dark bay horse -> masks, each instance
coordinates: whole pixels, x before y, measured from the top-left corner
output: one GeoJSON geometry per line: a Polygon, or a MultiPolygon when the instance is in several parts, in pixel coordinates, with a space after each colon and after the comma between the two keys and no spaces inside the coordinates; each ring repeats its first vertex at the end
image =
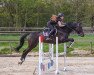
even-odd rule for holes
{"type": "Polygon", "coordinates": [[[40,35],[44,36],[44,40],[43,42],[46,43],[51,43],[55,44],[56,42],[56,41],[55,37],[58,36],[58,43],[71,42],[71,45],[73,41],[74,43],[74,39],[72,38],[68,38],[71,32],[74,31],[80,36],[83,37],[84,35],[84,33],[82,27],[80,23],[70,22],[69,23],[65,23],[67,24],[63,27],[58,27],[57,25],[56,29],[57,27],[57,34],[50,37],[52,38],[50,40],[46,40],[46,39],[43,33],[44,32],[37,32],[25,33],[20,39],[20,43],[19,44],[15,49],[16,51],[20,51],[19,50],[23,45],[26,37],[28,36],[28,48],[26,48],[23,52],[20,60],[22,61],[18,64],[22,64],[25,60],[26,56],[31,50],[37,46],[39,41],[39,37],[40,35]]]}

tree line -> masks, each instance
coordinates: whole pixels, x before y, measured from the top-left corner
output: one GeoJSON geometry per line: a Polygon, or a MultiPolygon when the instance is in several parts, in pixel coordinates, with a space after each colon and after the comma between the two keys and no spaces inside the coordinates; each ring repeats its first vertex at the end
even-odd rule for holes
{"type": "Polygon", "coordinates": [[[59,13],[63,12],[65,16],[65,20],[63,21],[68,22],[81,22],[83,26],[89,26],[93,27],[94,25],[94,0],[0,0],[0,27],[42,27],[46,26],[47,22],[48,21],[49,21],[52,14],[56,14],[57,15],[59,13]]]}

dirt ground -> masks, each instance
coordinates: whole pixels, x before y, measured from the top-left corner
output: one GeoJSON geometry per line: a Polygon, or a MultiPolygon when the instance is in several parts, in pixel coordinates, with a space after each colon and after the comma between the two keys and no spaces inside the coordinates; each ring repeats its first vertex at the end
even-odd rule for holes
{"type": "MultiPolygon", "coordinates": [[[[19,62],[20,57],[0,57],[0,75],[33,75],[34,69],[35,71],[36,66],[38,66],[38,57],[27,57],[25,62],[21,65],[18,65],[18,60],[19,62]]],[[[60,74],[58,75],[94,75],[94,57],[67,57],[67,61],[66,59],[67,65],[67,70],[65,71],[63,70],[64,64],[63,65],[64,61],[63,57],[59,57],[59,70],[60,74]]],[[[52,68],[48,70],[43,72],[43,75],[55,75],[55,66],[52,67],[52,68]]],[[[37,70],[36,71],[37,73],[37,70]]]]}

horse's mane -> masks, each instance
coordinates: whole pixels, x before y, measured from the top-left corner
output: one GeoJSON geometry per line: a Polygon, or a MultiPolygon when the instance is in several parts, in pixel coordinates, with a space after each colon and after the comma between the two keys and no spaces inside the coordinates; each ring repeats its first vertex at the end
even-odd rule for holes
{"type": "Polygon", "coordinates": [[[72,27],[77,23],[75,22],[67,22],[65,26],[72,27]]]}
{"type": "Polygon", "coordinates": [[[65,23],[65,26],[60,28],[63,28],[61,29],[70,28],[74,26],[73,23],[75,22],[69,22],[65,23]]]}
{"type": "Polygon", "coordinates": [[[60,30],[66,32],[70,32],[74,30],[77,24],[76,22],[67,22],[64,27],[60,27],[60,30]]]}
{"type": "Polygon", "coordinates": [[[66,23],[65,27],[71,28],[74,29],[77,27],[77,22],[69,22],[67,23],[66,23]]]}

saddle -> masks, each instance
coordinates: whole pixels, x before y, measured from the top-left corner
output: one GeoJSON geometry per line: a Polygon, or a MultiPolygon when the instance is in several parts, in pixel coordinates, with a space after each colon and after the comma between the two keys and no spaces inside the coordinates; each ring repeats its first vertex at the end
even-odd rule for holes
{"type": "MultiPolygon", "coordinates": [[[[43,33],[44,36],[47,37],[48,37],[51,30],[49,29],[51,28],[46,28],[48,27],[44,28],[43,33]]],[[[50,36],[55,36],[57,33],[57,29],[55,27],[55,33],[50,36]]]]}

